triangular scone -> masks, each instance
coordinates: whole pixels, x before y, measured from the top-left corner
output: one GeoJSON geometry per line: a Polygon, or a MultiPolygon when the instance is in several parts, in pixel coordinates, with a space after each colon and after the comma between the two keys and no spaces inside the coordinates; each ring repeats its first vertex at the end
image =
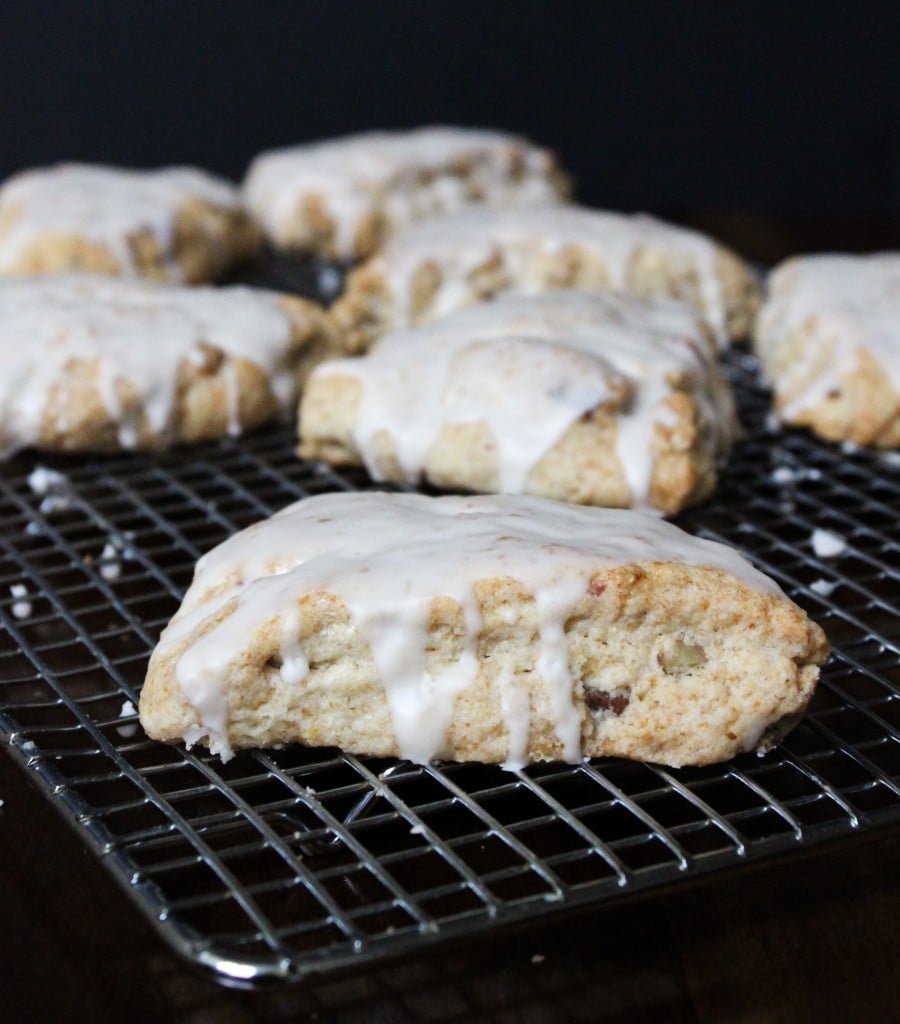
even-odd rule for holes
{"type": "Polygon", "coordinates": [[[729,450],[737,428],[732,395],[717,366],[712,340],[700,317],[683,304],[607,292],[600,294],[565,291],[526,296],[506,295],[461,310],[427,326],[387,333],[363,357],[325,361],[311,375],[300,406],[300,454],[337,463],[364,463],[374,479],[416,483],[424,479],[441,489],[532,494],[585,504],[630,507],[652,506],[670,515],[706,497],[715,487],[717,463],[729,450]]]}
{"type": "Polygon", "coordinates": [[[275,746],[294,742],[419,761],[442,758],[522,765],[532,761],[612,755],[676,765],[709,763],[757,748],[795,720],[809,701],[828,648],[822,631],[769,580],[728,547],[689,536],[667,522],[641,513],[569,506],[533,497],[427,497],[413,494],[337,493],[306,499],[231,538],[200,560],[191,588],[152,656],[140,703],[141,722],[151,738],[203,743],[225,758],[238,748],[275,746]]]}
{"type": "Polygon", "coordinates": [[[900,446],[900,252],[865,255],[830,254],[791,258],[775,269],[768,282],[768,297],[758,316],[755,332],[755,347],[765,374],[774,390],[776,415],[787,424],[809,427],[825,439],[888,448],[900,446]]]}
{"type": "Polygon", "coordinates": [[[337,335],[327,314],[316,304],[297,297],[243,287],[217,288],[189,287],[91,275],[0,278],[0,456],[27,446],[74,451],[156,448],[237,434],[294,408],[300,382],[317,361],[338,351],[337,335]]]}
{"type": "Polygon", "coordinates": [[[259,248],[260,232],[242,206],[237,188],[227,181],[192,167],[169,167],[153,170],[129,170],[99,165],[63,164],[20,172],[0,186],[0,274],[29,274],[74,272],[146,277],[173,282],[193,283],[211,281],[259,248]]]}
{"type": "Polygon", "coordinates": [[[350,275],[346,291],[333,311],[354,349],[365,350],[375,338],[392,329],[425,324],[462,307],[507,292],[530,293],[563,288],[594,292],[615,289],[643,297],[678,299],[691,304],[709,323],[721,344],[747,333],[759,301],[759,284],[748,266],[732,252],[702,234],[641,215],[628,215],[572,206],[547,206],[512,210],[476,208],[416,222],[387,243],[379,252],[350,275]]]}
{"type": "Polygon", "coordinates": [[[407,131],[369,132],[265,152],[254,158],[244,184],[244,199],[274,245],[300,252],[315,253],[347,260],[366,256],[412,220],[476,204],[513,207],[557,202],[568,192],[568,183],[552,153],[514,135],[495,131],[436,126],[407,131]]]}

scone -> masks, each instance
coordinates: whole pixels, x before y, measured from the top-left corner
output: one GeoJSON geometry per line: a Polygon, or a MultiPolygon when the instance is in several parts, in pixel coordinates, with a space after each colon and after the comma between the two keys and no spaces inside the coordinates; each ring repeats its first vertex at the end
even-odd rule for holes
{"type": "Polygon", "coordinates": [[[258,230],[241,205],[237,189],[229,183],[195,168],[173,167],[150,171],[127,170],[97,165],[65,164],[22,172],[0,186],[0,274],[24,274],[79,272],[153,278],[178,283],[194,283],[212,280],[256,250],[260,241],[258,230]]]}
{"type": "Polygon", "coordinates": [[[831,255],[796,257],[780,265],[770,276],[767,300],[760,311],[755,332],[755,346],[765,375],[774,390],[776,412],[784,423],[808,427],[825,439],[886,448],[900,446],[900,253],[884,253],[865,256],[831,255]]]}
{"type": "Polygon", "coordinates": [[[709,763],[769,745],[797,719],[810,697],[828,648],[822,631],[768,579],[724,545],[691,537],[662,519],[637,512],[579,507],[528,497],[442,497],[373,493],[332,493],[303,500],[231,538],[201,559],[184,602],[158,641],[141,695],[139,716],[148,736],[168,742],[203,743],[225,759],[236,749],[298,743],[423,762],[444,759],[521,764],[609,755],[677,765],[709,763]]]}
{"type": "Polygon", "coordinates": [[[550,292],[529,296],[506,295],[459,311],[427,326],[385,334],[363,357],[326,361],[312,373],[300,404],[300,455],[340,464],[362,462],[376,480],[415,483],[424,480],[441,489],[534,494],[571,502],[619,507],[650,506],[671,514],[706,497],[715,486],[717,462],[728,452],[737,427],[732,395],[718,368],[711,336],[698,316],[682,304],[613,293],[550,292]]]}
{"type": "Polygon", "coordinates": [[[453,210],[475,203],[496,206],[518,206],[557,201],[568,193],[568,183],[552,154],[519,137],[495,131],[428,126],[413,131],[371,132],[265,152],[253,160],[244,184],[244,199],[274,246],[346,260],[367,256],[388,237],[411,221],[424,216],[453,210]]]}
{"type": "Polygon", "coordinates": [[[748,331],[757,306],[759,289],[754,274],[740,258],[703,235],[641,215],[632,216],[572,206],[547,206],[512,210],[471,209],[415,223],[389,242],[383,249],[350,275],[346,291],[333,310],[355,350],[365,350],[377,336],[393,329],[428,323],[461,307],[507,292],[530,293],[563,289],[597,292],[616,289],[643,297],[676,299],[688,302],[707,320],[721,344],[748,331]]]}
{"type": "Polygon", "coordinates": [[[234,434],[294,408],[300,382],[314,362],[336,351],[337,338],[327,315],[314,302],[247,288],[196,288],[90,275],[0,278],[0,357],[4,370],[0,384],[0,455],[28,446],[72,451],[152,448],[234,434]]]}

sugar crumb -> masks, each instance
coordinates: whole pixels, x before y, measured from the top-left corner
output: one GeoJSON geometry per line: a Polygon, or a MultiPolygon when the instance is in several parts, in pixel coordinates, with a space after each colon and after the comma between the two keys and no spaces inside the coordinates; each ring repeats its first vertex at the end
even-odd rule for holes
{"type": "Polygon", "coordinates": [[[15,618],[20,620],[30,618],[33,608],[32,602],[28,600],[29,594],[27,587],[23,584],[14,584],[9,587],[10,593],[14,600],[11,609],[12,613],[15,618]]]}
{"type": "Polygon", "coordinates": [[[831,581],[820,578],[810,583],[809,588],[813,592],[828,598],[838,585],[838,581],[831,581]]]}
{"type": "Polygon", "coordinates": [[[784,484],[794,482],[797,478],[795,473],[790,467],[784,466],[779,466],[772,472],[771,477],[772,481],[777,484],[784,484]]]}
{"type": "Polygon", "coordinates": [[[121,565],[118,559],[119,551],[117,547],[111,542],[107,542],[104,547],[100,557],[100,572],[104,579],[111,582],[117,580],[121,573],[121,565]]]}
{"type": "MultiPolygon", "coordinates": [[[[116,727],[118,734],[126,738],[133,736],[137,731],[137,723],[126,723],[116,727]]],[[[130,700],[125,700],[121,706],[120,717],[125,718],[137,715],[137,710],[130,700]]]]}
{"type": "Polygon", "coordinates": [[[38,465],[32,471],[27,478],[28,485],[35,495],[42,498],[39,508],[41,513],[47,514],[67,509],[72,505],[71,487],[69,479],[63,473],[38,465]]]}
{"type": "Polygon", "coordinates": [[[845,537],[827,530],[818,528],[813,531],[810,540],[815,554],[821,558],[827,558],[836,557],[845,551],[846,545],[845,537]]]}
{"type": "Polygon", "coordinates": [[[53,490],[68,486],[68,478],[60,472],[38,465],[32,471],[28,476],[27,481],[33,493],[38,496],[42,496],[53,490]]]}

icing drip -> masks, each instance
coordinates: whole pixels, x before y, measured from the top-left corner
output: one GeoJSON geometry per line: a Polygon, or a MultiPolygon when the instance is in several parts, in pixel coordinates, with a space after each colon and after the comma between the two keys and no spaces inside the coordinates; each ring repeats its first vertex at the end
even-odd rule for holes
{"type": "MultiPolygon", "coordinates": [[[[208,735],[212,751],[229,756],[226,679],[260,629],[279,628],[287,685],[301,685],[305,662],[297,655],[297,603],[307,594],[326,591],[342,600],[371,653],[385,690],[401,756],[421,762],[441,755],[456,699],[476,679],[481,613],[474,587],[479,580],[514,578],[536,598],[540,647],[535,671],[549,692],[547,713],[568,760],[580,757],[580,722],[573,704],[574,682],[567,661],[565,623],[596,572],[619,564],[674,561],[721,569],[759,590],[781,594],[775,583],[751,567],[740,554],[722,545],[693,537],[656,517],[617,510],[577,507],[535,498],[485,497],[443,497],[371,493],[330,493],[301,501],[226,541],[199,561],[193,582],[180,609],[162,635],[156,656],[164,658],[197,630],[206,628],[178,657],[175,671],[182,693],[196,709],[201,725],[191,729],[191,738],[208,735]],[[436,595],[454,599],[462,609],[466,636],[461,656],[435,676],[428,673],[426,656],[428,609],[436,595]]],[[[527,741],[530,716],[525,695],[508,665],[499,699],[509,735],[508,764],[520,762],[527,741]]]]}
{"type": "Polygon", "coordinates": [[[534,467],[579,417],[612,399],[616,409],[617,451],[636,506],[648,505],[653,466],[652,440],[656,424],[666,422],[670,411],[663,403],[673,392],[672,379],[679,379],[698,405],[700,424],[717,456],[729,450],[737,428],[732,396],[709,352],[708,342],[696,314],[680,304],[639,299],[615,293],[550,292],[535,296],[508,296],[459,311],[427,327],[385,335],[366,357],[325,362],[313,373],[312,384],[330,375],[352,377],[363,387],[352,439],[371,475],[379,480],[379,437],[389,434],[408,483],[420,480],[430,448],[446,425],[480,421],[488,425],[497,446],[500,492],[521,494],[534,467]]]}
{"type": "Polygon", "coordinates": [[[609,281],[603,288],[630,290],[632,261],[644,249],[659,250],[677,276],[695,275],[699,286],[699,309],[722,343],[727,339],[725,299],[718,264],[717,246],[705,236],[643,215],[628,215],[571,206],[543,206],[524,209],[500,210],[479,207],[421,221],[391,240],[373,261],[383,274],[396,301],[396,326],[407,326],[413,322],[413,281],[420,268],[431,263],[439,269],[442,278],[428,315],[433,320],[476,300],[469,275],[494,260],[501,261],[497,276],[505,281],[501,289],[527,293],[547,290],[545,259],[570,247],[578,248],[605,265],[609,281]]]}
{"type": "Polygon", "coordinates": [[[516,137],[493,131],[435,127],[395,133],[373,132],[266,152],[257,157],[251,165],[244,186],[245,199],[272,240],[281,245],[292,244],[295,222],[306,198],[315,196],[335,229],[335,255],[346,259],[355,256],[358,233],[365,221],[381,216],[394,230],[422,216],[456,209],[473,202],[473,195],[485,203],[517,205],[557,201],[557,193],[550,180],[554,165],[550,155],[516,137]]]}
{"type": "MultiPolygon", "coordinates": [[[[203,344],[258,365],[274,383],[275,396],[292,397],[296,388],[291,362],[291,324],[277,294],[242,288],[189,288],[89,275],[0,278],[0,357],[5,371],[0,396],[0,447],[8,452],[39,441],[42,421],[53,390],[70,387],[72,361],[93,362],[97,390],[108,417],[119,425],[119,439],[124,448],[138,443],[137,412],[142,411],[151,432],[164,437],[172,427],[179,370],[184,362],[204,363],[203,344]],[[125,383],[140,396],[140,408],[130,417],[124,417],[119,389],[125,383]]],[[[236,383],[231,380],[230,429],[238,429],[236,383]]]]}
{"type": "Polygon", "coordinates": [[[299,609],[296,605],[285,610],[282,620],[281,658],[281,676],[285,683],[298,686],[309,674],[309,664],[304,654],[298,638],[300,625],[300,616],[299,609]]]}
{"type": "Polygon", "coordinates": [[[114,256],[123,275],[136,275],[139,271],[128,239],[140,232],[149,232],[155,240],[171,281],[183,277],[173,250],[175,220],[180,209],[194,199],[232,210],[238,206],[238,193],[232,185],[196,168],[174,167],[151,171],[134,171],[94,165],[62,164],[53,167],[23,172],[8,180],[0,190],[0,223],[8,216],[11,224],[0,236],[0,272],[11,270],[28,247],[42,236],[73,237],[105,246],[114,256]]]}
{"type": "Polygon", "coordinates": [[[501,668],[498,680],[501,715],[507,729],[508,741],[508,753],[503,767],[513,770],[522,768],[526,765],[531,715],[529,691],[519,684],[511,664],[507,661],[501,668]]]}
{"type": "Polygon", "coordinates": [[[769,296],[758,318],[756,348],[779,395],[789,396],[780,409],[781,416],[788,421],[825,400],[832,391],[843,387],[843,379],[858,368],[860,352],[867,352],[877,361],[900,394],[900,253],[886,253],[867,256],[824,255],[790,259],[773,273],[769,282],[769,296]],[[780,351],[794,332],[805,331],[802,343],[791,346],[792,358],[785,366],[780,351]]]}

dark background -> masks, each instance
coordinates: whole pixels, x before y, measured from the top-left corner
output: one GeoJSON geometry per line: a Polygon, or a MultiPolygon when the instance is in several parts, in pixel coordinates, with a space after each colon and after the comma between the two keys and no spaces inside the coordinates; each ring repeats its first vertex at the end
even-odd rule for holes
{"type": "Polygon", "coordinates": [[[487,125],[519,130],[557,149],[577,177],[580,198],[595,205],[669,213],[737,210],[802,217],[898,218],[900,212],[900,3],[894,2],[489,2],[367,2],[363,0],[252,3],[3,0],[0,17],[0,177],[29,165],[69,158],[143,166],[188,161],[239,178],[251,156],[262,148],[372,127],[400,127],[432,122],[487,125]]]}

